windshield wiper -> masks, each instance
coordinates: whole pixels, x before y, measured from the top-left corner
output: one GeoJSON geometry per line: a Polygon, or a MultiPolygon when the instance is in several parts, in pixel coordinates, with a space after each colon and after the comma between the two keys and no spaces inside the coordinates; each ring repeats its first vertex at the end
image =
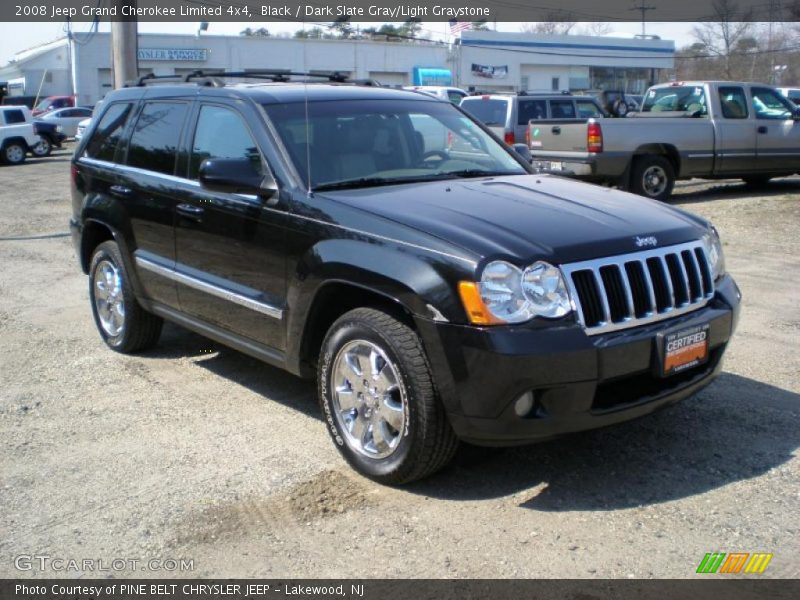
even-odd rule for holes
{"type": "Polygon", "coordinates": [[[373,177],[365,177],[321,184],[313,188],[313,191],[320,191],[346,189],[352,189],[364,187],[373,187],[406,183],[413,183],[433,181],[441,179],[441,174],[431,175],[413,177],[397,177],[393,178],[373,177]]]}
{"type": "Polygon", "coordinates": [[[468,178],[489,177],[498,176],[517,175],[526,174],[524,173],[519,173],[512,171],[496,171],[476,169],[463,169],[465,170],[451,171],[443,173],[441,174],[453,178],[468,178]]]}

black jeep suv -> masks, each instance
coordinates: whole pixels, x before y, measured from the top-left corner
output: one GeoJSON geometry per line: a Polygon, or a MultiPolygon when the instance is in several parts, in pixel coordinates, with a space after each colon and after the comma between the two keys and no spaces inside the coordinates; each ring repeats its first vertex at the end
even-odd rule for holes
{"type": "Polygon", "coordinates": [[[317,377],[319,398],[329,432],[344,457],[360,472],[383,483],[411,482],[443,467],[453,455],[459,439],[486,445],[520,444],[636,418],[686,397],[708,384],[720,372],[722,355],[736,325],[740,293],[725,271],[720,241],[711,224],[694,215],[623,192],[537,174],[481,124],[451,104],[411,92],[333,82],[285,82],[226,85],[199,77],[196,82],[135,86],[112,92],[77,149],[72,162],[73,236],[82,268],[89,276],[91,305],[99,332],[111,349],[129,354],[155,345],[164,318],[302,377],[317,377]]]}

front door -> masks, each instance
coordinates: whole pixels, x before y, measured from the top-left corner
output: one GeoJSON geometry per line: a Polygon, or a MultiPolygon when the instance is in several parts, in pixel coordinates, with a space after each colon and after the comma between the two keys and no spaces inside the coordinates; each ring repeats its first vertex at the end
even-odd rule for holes
{"type": "MultiPolygon", "coordinates": [[[[748,108],[748,102],[743,86],[720,86],[718,90],[720,106],[720,117],[717,121],[717,130],[718,138],[716,142],[717,162],[715,170],[717,174],[730,174],[734,176],[756,170],[756,125],[753,116],[748,108]]],[[[699,163],[703,157],[697,156],[693,158],[699,163]]],[[[708,160],[709,166],[712,160],[708,160]]]]}
{"type": "Polygon", "coordinates": [[[753,87],[751,91],[757,130],[757,162],[759,171],[763,172],[791,174],[800,171],[800,122],[794,120],[795,106],[774,89],[753,87]]]}
{"type": "Polygon", "coordinates": [[[194,135],[188,138],[189,156],[186,175],[187,185],[181,185],[176,213],[176,267],[180,305],[183,312],[226,330],[280,350],[284,348],[283,323],[285,296],[285,259],[284,255],[285,215],[272,201],[249,195],[212,192],[201,187],[198,181],[198,171],[203,160],[211,158],[251,158],[263,171],[268,167],[239,108],[226,104],[200,103],[196,113],[194,135]]]}

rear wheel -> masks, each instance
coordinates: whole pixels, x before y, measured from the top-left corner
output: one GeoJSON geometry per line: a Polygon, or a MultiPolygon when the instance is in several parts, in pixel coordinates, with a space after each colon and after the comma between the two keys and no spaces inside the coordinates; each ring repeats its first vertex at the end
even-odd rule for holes
{"type": "Polygon", "coordinates": [[[675,172],[671,162],[664,157],[656,155],[646,155],[635,158],[631,172],[631,179],[630,188],[633,193],[657,200],[666,200],[670,195],[673,189],[675,181],[675,172]]]}
{"type": "Polygon", "coordinates": [[[344,458],[360,473],[381,483],[402,484],[426,477],[445,466],[455,453],[458,443],[436,392],[425,353],[418,337],[412,329],[389,314],[373,309],[361,308],[346,313],[332,325],[323,343],[318,368],[319,398],[331,437],[344,458]]]}
{"type": "Polygon", "coordinates": [[[23,145],[17,142],[10,142],[4,147],[2,155],[6,162],[13,165],[22,164],[26,158],[26,150],[23,145]]]}
{"type": "Polygon", "coordinates": [[[94,319],[101,337],[110,348],[121,353],[132,353],[150,348],[156,344],[160,335],[163,323],[162,319],[145,311],[137,302],[117,244],[112,241],[102,242],[95,250],[90,264],[90,298],[94,319]]]}

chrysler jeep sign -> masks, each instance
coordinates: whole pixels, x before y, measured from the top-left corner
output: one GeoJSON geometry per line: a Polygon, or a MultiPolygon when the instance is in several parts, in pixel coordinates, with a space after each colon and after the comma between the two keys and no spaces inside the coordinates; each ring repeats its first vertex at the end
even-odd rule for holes
{"type": "Polygon", "coordinates": [[[200,62],[208,60],[208,49],[178,48],[142,48],[138,50],[138,59],[146,61],[190,61],[200,62]]]}

